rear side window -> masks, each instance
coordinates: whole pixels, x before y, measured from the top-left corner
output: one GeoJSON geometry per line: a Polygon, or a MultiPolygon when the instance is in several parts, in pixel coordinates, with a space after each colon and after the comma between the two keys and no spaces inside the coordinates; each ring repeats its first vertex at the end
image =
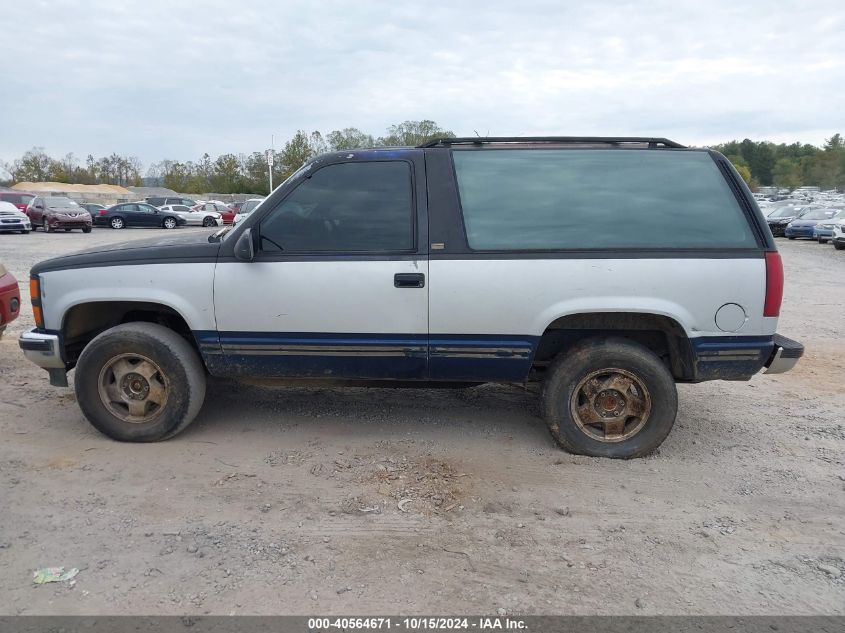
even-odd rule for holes
{"type": "Polygon", "coordinates": [[[262,249],[271,252],[334,252],[338,253],[408,251],[414,249],[414,220],[410,165],[403,161],[383,161],[333,164],[322,168],[306,179],[261,222],[260,232],[262,249]]]}
{"type": "Polygon", "coordinates": [[[745,216],[715,163],[707,153],[642,150],[454,150],[453,156],[469,247],[476,250],[520,250],[724,248],[756,248],[757,242],[745,216]]]}

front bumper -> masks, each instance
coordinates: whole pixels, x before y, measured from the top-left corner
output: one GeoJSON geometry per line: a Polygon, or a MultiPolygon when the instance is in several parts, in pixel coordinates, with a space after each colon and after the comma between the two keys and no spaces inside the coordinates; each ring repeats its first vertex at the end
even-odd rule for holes
{"type": "Polygon", "coordinates": [[[786,228],[784,232],[786,237],[794,237],[813,238],[813,228],[786,228]]]}
{"type": "Polygon", "coordinates": [[[34,327],[20,334],[19,341],[19,347],[27,358],[36,365],[45,369],[60,369],[64,370],[66,366],[61,354],[61,343],[58,335],[40,332],[34,327]]]}
{"type": "Polygon", "coordinates": [[[800,343],[778,334],[775,334],[773,338],[774,348],[771,355],[765,365],[766,369],[764,373],[769,374],[773,374],[784,373],[792,369],[804,353],[804,346],[800,343]]]}
{"type": "Polygon", "coordinates": [[[31,231],[31,223],[27,220],[18,220],[12,221],[4,220],[0,222],[0,231],[22,231],[20,230],[31,231]]]}
{"type": "Polygon", "coordinates": [[[19,338],[19,346],[27,358],[35,364],[48,371],[50,384],[54,386],[68,387],[67,372],[67,366],[62,357],[62,349],[60,337],[55,334],[40,332],[35,328],[23,332],[19,338]]]}

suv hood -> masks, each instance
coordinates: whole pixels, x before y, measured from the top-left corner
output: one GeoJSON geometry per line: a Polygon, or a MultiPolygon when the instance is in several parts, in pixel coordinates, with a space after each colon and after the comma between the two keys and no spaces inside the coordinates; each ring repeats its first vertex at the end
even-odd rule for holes
{"type": "Polygon", "coordinates": [[[36,264],[31,270],[32,276],[51,271],[92,267],[131,265],[151,265],[168,263],[215,262],[221,242],[208,243],[208,234],[203,232],[186,236],[174,236],[170,235],[95,247],[66,255],[45,260],[36,264]]]}

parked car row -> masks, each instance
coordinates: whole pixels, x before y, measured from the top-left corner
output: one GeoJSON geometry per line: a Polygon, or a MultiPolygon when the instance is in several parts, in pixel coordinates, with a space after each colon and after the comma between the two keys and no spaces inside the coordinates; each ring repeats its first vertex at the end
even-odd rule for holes
{"type": "Polygon", "coordinates": [[[837,250],[845,249],[845,240],[841,241],[837,240],[837,229],[841,230],[845,224],[845,203],[838,202],[825,205],[796,203],[796,201],[787,200],[765,208],[767,222],[772,233],[776,237],[785,237],[792,240],[800,238],[812,239],[822,244],[832,241],[837,250]]]}
{"type": "MultiPolygon", "coordinates": [[[[94,226],[118,229],[129,227],[156,227],[171,229],[185,225],[212,227],[233,223],[238,214],[233,209],[221,201],[207,201],[197,202],[184,198],[150,198],[151,200],[168,202],[158,207],[146,201],[120,203],[107,207],[101,204],[89,203],[80,204],[70,198],[58,196],[45,196],[0,192],[0,232],[17,232],[26,234],[39,228],[47,232],[81,230],[88,234],[94,226]]],[[[250,199],[242,206],[247,214],[258,205],[262,199],[250,199]]]]}

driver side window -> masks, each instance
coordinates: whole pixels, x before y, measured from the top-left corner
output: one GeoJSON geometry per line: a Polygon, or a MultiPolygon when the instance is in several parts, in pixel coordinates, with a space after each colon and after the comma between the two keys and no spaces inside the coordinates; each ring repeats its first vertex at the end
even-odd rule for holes
{"type": "Polygon", "coordinates": [[[403,161],[380,161],[333,164],[318,170],[310,177],[306,179],[262,221],[259,230],[261,250],[268,252],[335,252],[339,253],[411,251],[414,247],[414,216],[410,165],[403,161]]]}

